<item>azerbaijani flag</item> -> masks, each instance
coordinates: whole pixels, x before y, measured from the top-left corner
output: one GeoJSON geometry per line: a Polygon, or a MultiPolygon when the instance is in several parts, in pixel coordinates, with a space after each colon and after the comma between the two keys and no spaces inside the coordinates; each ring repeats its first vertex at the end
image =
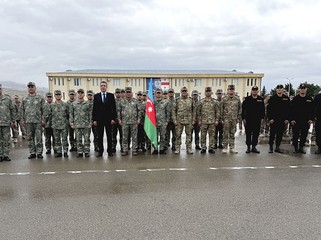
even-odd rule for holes
{"type": "Polygon", "coordinates": [[[148,98],[146,102],[145,114],[144,129],[146,133],[146,134],[155,148],[157,149],[158,147],[157,133],[156,124],[156,117],[154,101],[153,92],[153,83],[152,79],[150,79],[148,93],[148,98]]]}

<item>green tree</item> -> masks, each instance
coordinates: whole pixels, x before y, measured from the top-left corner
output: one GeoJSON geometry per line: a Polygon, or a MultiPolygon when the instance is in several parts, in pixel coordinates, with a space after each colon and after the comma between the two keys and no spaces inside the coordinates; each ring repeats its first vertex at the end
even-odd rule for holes
{"type": "Polygon", "coordinates": [[[266,89],[264,85],[261,92],[261,96],[264,96],[266,93],[266,89]]]}
{"type": "Polygon", "coordinates": [[[293,90],[293,86],[291,82],[289,87],[289,84],[287,84],[289,83],[285,84],[284,88],[288,93],[289,91],[289,95],[292,96],[296,95],[296,93],[294,89],[293,90]],[[290,92],[289,90],[290,88],[290,92]]]}

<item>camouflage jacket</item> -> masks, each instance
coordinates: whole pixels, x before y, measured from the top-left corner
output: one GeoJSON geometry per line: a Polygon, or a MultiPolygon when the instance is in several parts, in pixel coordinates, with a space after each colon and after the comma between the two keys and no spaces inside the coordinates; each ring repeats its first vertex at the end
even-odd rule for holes
{"type": "Polygon", "coordinates": [[[16,116],[16,120],[19,121],[20,120],[19,111],[21,105],[21,101],[15,102],[16,101],[12,101],[13,107],[14,107],[14,111],[16,116]]]}
{"type": "Polygon", "coordinates": [[[48,128],[52,127],[52,122],[51,109],[50,107],[52,103],[50,104],[47,102],[45,102],[44,107],[43,113],[45,121],[46,121],[46,125],[43,127],[48,128]]]}
{"type": "Polygon", "coordinates": [[[237,96],[229,97],[231,96],[227,95],[223,97],[220,108],[221,118],[222,121],[229,120],[236,120],[241,119],[241,102],[239,97],[237,96]]]}
{"type": "Polygon", "coordinates": [[[33,96],[29,95],[22,99],[22,103],[19,111],[20,119],[26,123],[41,123],[41,121],[45,120],[43,115],[45,99],[40,95],[37,94],[33,96]]]}
{"type": "Polygon", "coordinates": [[[68,117],[69,115],[69,108],[67,103],[62,101],[60,103],[56,102],[51,103],[50,106],[50,112],[52,120],[52,128],[55,129],[65,129],[68,127],[69,123],[68,117]]]}
{"type": "Polygon", "coordinates": [[[70,105],[69,114],[70,118],[69,119],[70,125],[74,125],[75,128],[86,128],[90,125],[92,124],[92,108],[88,102],[84,100],[85,101],[80,102],[77,100],[70,105]]]}
{"type": "Polygon", "coordinates": [[[168,102],[170,114],[169,112],[169,122],[173,122],[172,111],[175,104],[176,99],[174,98],[170,99],[169,97],[167,100],[168,102]]]}
{"type": "MultiPolygon", "coordinates": [[[[116,111],[117,113],[119,112],[121,102],[124,100],[122,97],[118,98],[115,97],[116,111]]],[[[117,119],[116,118],[116,122],[118,123],[118,119],[117,119]]],[[[117,115],[117,117],[118,118],[118,114],[117,115]]]]}
{"type": "Polygon", "coordinates": [[[172,109],[172,113],[173,121],[178,123],[185,124],[191,124],[196,118],[196,112],[194,108],[193,101],[191,97],[181,97],[177,98],[174,104],[172,109]]]}
{"type": "Polygon", "coordinates": [[[0,96],[0,126],[10,126],[10,124],[14,122],[16,118],[16,115],[12,101],[10,96],[5,94],[5,95],[0,96]]]}
{"type": "Polygon", "coordinates": [[[217,102],[214,98],[210,97],[212,98],[204,98],[199,102],[198,109],[198,120],[201,121],[202,124],[213,124],[216,122],[214,121],[219,121],[219,106],[217,102]]]}
{"type": "Polygon", "coordinates": [[[122,121],[123,124],[136,124],[138,120],[140,120],[141,113],[138,105],[138,101],[134,98],[129,99],[124,98],[124,100],[120,102],[120,106],[118,112],[118,119],[122,121]]]}
{"type": "Polygon", "coordinates": [[[164,99],[158,100],[155,99],[154,104],[155,104],[156,118],[157,126],[162,126],[166,125],[167,122],[169,122],[170,112],[169,103],[168,101],[164,99]]]}
{"type": "Polygon", "coordinates": [[[139,118],[141,119],[140,124],[144,124],[145,115],[146,103],[145,101],[138,101],[138,105],[140,113],[141,114],[139,118]]]}

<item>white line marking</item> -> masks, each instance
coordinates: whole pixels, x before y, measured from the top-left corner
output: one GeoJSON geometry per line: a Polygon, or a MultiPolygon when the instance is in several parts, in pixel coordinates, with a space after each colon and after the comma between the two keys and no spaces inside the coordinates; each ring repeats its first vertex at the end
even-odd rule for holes
{"type": "Polygon", "coordinates": [[[311,165],[316,168],[321,168],[321,166],[319,165],[311,165]]]}
{"type": "Polygon", "coordinates": [[[170,171],[185,171],[188,169],[184,168],[169,168],[170,171]]]}
{"type": "Polygon", "coordinates": [[[55,172],[41,172],[37,174],[44,175],[52,175],[57,173],[55,172]]]}
{"type": "Polygon", "coordinates": [[[7,173],[0,173],[0,176],[7,175],[7,173]]]}
{"type": "Polygon", "coordinates": [[[115,170],[115,172],[126,172],[128,170],[115,170]]]}
{"type": "Polygon", "coordinates": [[[213,168],[211,167],[208,169],[213,170],[217,170],[219,168],[213,168]]]}
{"type": "Polygon", "coordinates": [[[291,168],[298,168],[298,166],[288,166],[291,168]]]}
{"type": "Polygon", "coordinates": [[[8,175],[16,175],[21,176],[28,175],[31,173],[29,172],[20,172],[16,173],[11,173],[8,175]]]}
{"type": "Polygon", "coordinates": [[[276,167],[272,166],[266,166],[263,168],[268,169],[274,169],[276,167]]]}
{"type": "Polygon", "coordinates": [[[68,173],[77,174],[79,174],[83,172],[81,171],[68,171],[68,173]]]}
{"type": "Polygon", "coordinates": [[[96,170],[85,170],[81,172],[86,173],[97,173],[102,171],[96,170]]]}
{"type": "Polygon", "coordinates": [[[111,171],[106,170],[102,171],[105,173],[109,173],[111,171]]]}
{"type": "Polygon", "coordinates": [[[167,170],[164,168],[160,168],[162,169],[146,169],[146,171],[151,171],[149,172],[158,171],[163,171],[167,170]]]}

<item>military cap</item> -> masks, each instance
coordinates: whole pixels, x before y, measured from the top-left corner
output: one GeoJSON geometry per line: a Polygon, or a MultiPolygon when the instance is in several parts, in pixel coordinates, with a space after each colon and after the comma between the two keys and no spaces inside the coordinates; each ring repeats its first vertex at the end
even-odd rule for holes
{"type": "Polygon", "coordinates": [[[258,90],[258,86],[254,86],[253,85],[252,90],[258,90]]]}
{"type": "Polygon", "coordinates": [[[61,91],[59,90],[55,90],[54,93],[56,95],[61,95],[61,91]]]}
{"type": "Polygon", "coordinates": [[[235,85],[228,85],[228,89],[230,90],[234,90],[235,89],[235,85]]]}
{"type": "Polygon", "coordinates": [[[163,94],[167,94],[168,92],[169,91],[165,90],[164,89],[163,94]]]}
{"type": "Polygon", "coordinates": [[[47,92],[46,95],[46,97],[52,97],[52,93],[51,92],[47,92]]]}
{"type": "Polygon", "coordinates": [[[217,89],[216,92],[216,94],[222,94],[223,92],[223,90],[221,89],[217,89]]]}
{"type": "Polygon", "coordinates": [[[77,90],[77,93],[84,93],[85,92],[84,89],[81,88],[77,90]]]}
{"type": "Polygon", "coordinates": [[[115,91],[115,93],[121,93],[121,89],[120,88],[116,88],[115,91]]]}
{"type": "Polygon", "coordinates": [[[125,92],[130,91],[131,92],[132,91],[132,87],[125,87],[125,92]]]}
{"type": "MultiPolygon", "coordinates": [[[[16,99],[19,99],[19,96],[18,95],[14,95],[15,100],[16,99]]],[[[1,86],[0,85],[0,87],[1,87],[1,86]]]]}
{"type": "Polygon", "coordinates": [[[210,87],[205,87],[205,91],[212,91],[212,88],[210,87]]]}
{"type": "Polygon", "coordinates": [[[34,82],[30,82],[26,85],[29,86],[35,86],[35,83],[34,82]]]}
{"type": "Polygon", "coordinates": [[[197,90],[193,90],[192,93],[192,95],[198,95],[199,94],[197,90]]]}
{"type": "Polygon", "coordinates": [[[139,95],[142,95],[142,91],[139,91],[135,94],[139,95]]]}
{"type": "Polygon", "coordinates": [[[168,93],[173,92],[174,94],[174,89],[173,88],[169,88],[168,91],[168,93]]]}
{"type": "Polygon", "coordinates": [[[278,88],[284,88],[282,84],[279,84],[275,87],[278,88]]]}
{"type": "Polygon", "coordinates": [[[155,91],[156,93],[160,92],[158,93],[162,93],[162,89],[161,88],[157,88],[155,91]]]}
{"type": "Polygon", "coordinates": [[[93,90],[87,90],[87,95],[94,95],[94,94],[93,90]]]}
{"type": "Polygon", "coordinates": [[[121,93],[125,93],[125,90],[123,89],[121,89],[121,93]]]}
{"type": "Polygon", "coordinates": [[[299,85],[299,89],[302,89],[307,88],[306,84],[302,83],[299,85]]]}
{"type": "Polygon", "coordinates": [[[143,96],[147,96],[147,93],[145,92],[142,93],[143,96]]]}
{"type": "Polygon", "coordinates": [[[188,90],[187,87],[185,87],[185,86],[181,88],[181,91],[187,91],[188,90]]]}
{"type": "Polygon", "coordinates": [[[73,95],[74,93],[75,95],[75,90],[71,89],[70,91],[69,89],[69,94],[73,95]]]}

